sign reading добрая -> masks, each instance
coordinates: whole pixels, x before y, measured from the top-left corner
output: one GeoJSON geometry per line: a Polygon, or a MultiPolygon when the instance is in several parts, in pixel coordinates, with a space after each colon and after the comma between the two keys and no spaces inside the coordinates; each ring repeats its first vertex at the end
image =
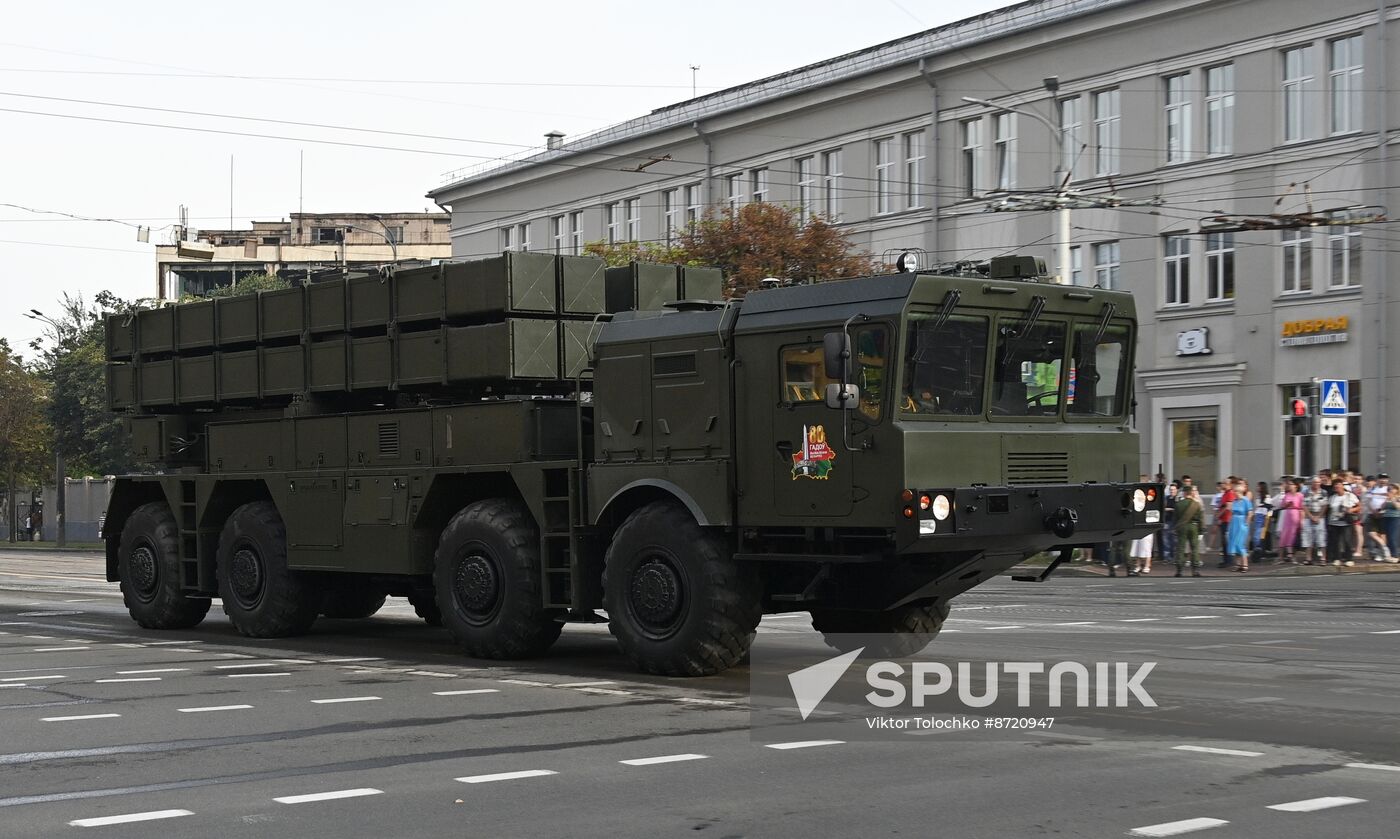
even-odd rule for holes
{"type": "MultiPolygon", "coordinates": [[[[891,635],[830,635],[828,647],[819,634],[783,634],[776,643],[760,635],[750,653],[751,738],[764,743],[823,741],[898,740],[909,742],[910,735],[938,735],[958,738],[1019,737],[1030,731],[1052,731],[1065,717],[1082,716],[1086,709],[1111,708],[1117,713],[1151,713],[1157,706],[1148,682],[1157,662],[1143,660],[1018,656],[1017,660],[960,659],[933,654],[934,646],[913,656],[890,656],[891,635]]],[[[1054,649],[1054,645],[1027,646],[1017,650],[1054,649]]]]}
{"type": "Polygon", "coordinates": [[[1303,346],[1347,342],[1349,334],[1349,319],[1345,315],[1336,317],[1298,320],[1284,322],[1281,327],[1280,346],[1303,346]]]}

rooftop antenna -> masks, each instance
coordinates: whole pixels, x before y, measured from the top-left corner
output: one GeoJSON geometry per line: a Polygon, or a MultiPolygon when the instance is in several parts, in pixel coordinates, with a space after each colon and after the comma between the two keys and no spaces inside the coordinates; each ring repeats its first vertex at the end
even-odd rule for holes
{"type": "Polygon", "coordinates": [[[692,98],[695,98],[697,94],[697,74],[700,67],[699,65],[688,65],[692,72],[692,98]]]}

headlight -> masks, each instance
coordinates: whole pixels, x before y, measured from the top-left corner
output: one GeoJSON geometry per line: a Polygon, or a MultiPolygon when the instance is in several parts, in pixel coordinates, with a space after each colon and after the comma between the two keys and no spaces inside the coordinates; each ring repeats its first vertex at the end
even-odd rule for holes
{"type": "Polygon", "coordinates": [[[1133,494],[1132,499],[1132,504],[1134,512],[1140,513],[1145,510],[1147,502],[1147,496],[1143,489],[1136,489],[1133,494]]]}
{"type": "Polygon", "coordinates": [[[921,536],[926,535],[934,535],[937,531],[937,522],[930,519],[921,519],[919,523],[919,532],[921,536]]]}
{"type": "Polygon", "coordinates": [[[945,495],[940,494],[935,496],[932,502],[932,512],[935,519],[939,521],[946,520],[950,514],[951,510],[951,504],[949,498],[945,495]]]}

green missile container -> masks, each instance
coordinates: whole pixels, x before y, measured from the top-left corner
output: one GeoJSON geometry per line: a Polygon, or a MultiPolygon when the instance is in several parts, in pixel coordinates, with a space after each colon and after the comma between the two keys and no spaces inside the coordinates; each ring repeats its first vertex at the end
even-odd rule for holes
{"type": "Polygon", "coordinates": [[[177,346],[180,351],[207,349],[214,346],[215,338],[215,300],[204,300],[179,304],[173,308],[176,322],[177,346]]]}
{"type": "Polygon", "coordinates": [[[680,277],[677,266],[670,264],[644,263],[633,262],[626,266],[606,269],[605,278],[606,285],[605,308],[610,313],[633,310],[661,310],[665,304],[681,298],[680,277]]]}
{"type": "Polygon", "coordinates": [[[134,350],[135,344],[135,327],[136,317],[135,313],[119,313],[106,315],[106,345],[107,359],[111,361],[126,360],[130,358],[134,350]]]}
{"type": "Polygon", "coordinates": [[[224,298],[215,300],[217,345],[222,349],[256,343],[259,337],[258,322],[258,297],[250,294],[224,298]]]}
{"type": "Polygon", "coordinates": [[[559,292],[559,310],[561,314],[572,314],[591,315],[605,311],[605,280],[606,264],[604,260],[592,257],[560,256],[558,260],[559,292]]]}
{"type": "Polygon", "coordinates": [[[177,307],[171,306],[162,306],[158,308],[140,310],[137,314],[137,345],[142,355],[159,355],[172,353],[175,349],[175,320],[174,313],[177,307]]]}

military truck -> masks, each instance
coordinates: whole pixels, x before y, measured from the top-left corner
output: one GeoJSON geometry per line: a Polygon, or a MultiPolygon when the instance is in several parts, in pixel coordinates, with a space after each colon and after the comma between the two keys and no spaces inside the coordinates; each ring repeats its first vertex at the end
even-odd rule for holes
{"type": "Polygon", "coordinates": [[[644,671],[672,675],[713,675],[744,658],[763,614],[804,611],[835,647],[846,633],[878,633],[891,654],[919,651],[939,632],[955,596],[1041,552],[1057,551],[1057,560],[1029,577],[1044,579],[1072,548],[1145,535],[1161,522],[1161,486],[1137,482],[1138,440],[1129,427],[1135,324],[1133,300],[1126,292],[1052,284],[1038,258],[1018,257],[838,281],[781,285],[723,301],[718,271],[658,265],[607,268],[597,259],[510,252],[488,260],[340,275],[283,290],[111,315],[108,320],[109,396],[139,455],[159,470],[117,480],[105,522],[106,568],[138,625],[156,630],[198,625],[217,596],[234,629],[250,637],[278,637],[307,632],[319,618],[367,618],[391,595],[407,597],[425,621],[443,625],[468,655],[495,660],[545,653],[568,622],[607,620],[622,650],[644,671]]]}

